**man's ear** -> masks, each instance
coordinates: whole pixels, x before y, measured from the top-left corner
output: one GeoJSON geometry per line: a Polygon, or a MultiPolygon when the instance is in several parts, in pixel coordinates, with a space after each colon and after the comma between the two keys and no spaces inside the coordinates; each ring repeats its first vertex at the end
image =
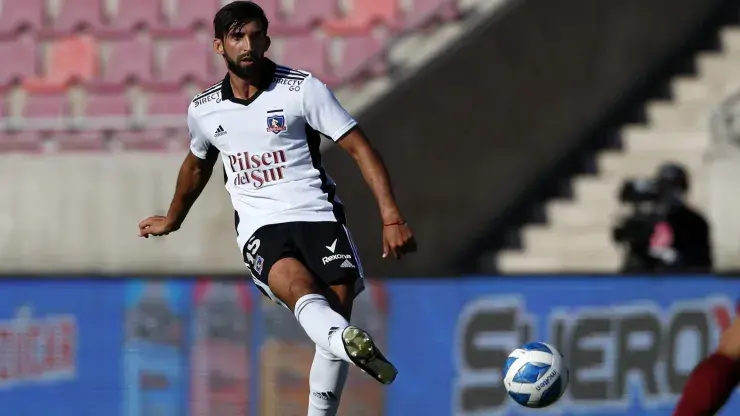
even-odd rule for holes
{"type": "Polygon", "coordinates": [[[222,39],[214,38],[213,45],[214,52],[220,55],[224,55],[224,48],[222,39]]]}

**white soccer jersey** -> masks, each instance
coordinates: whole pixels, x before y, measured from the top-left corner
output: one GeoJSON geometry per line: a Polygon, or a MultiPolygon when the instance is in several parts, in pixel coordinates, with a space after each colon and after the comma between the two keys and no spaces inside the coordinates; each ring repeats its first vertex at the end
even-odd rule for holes
{"type": "Polygon", "coordinates": [[[271,83],[248,100],[235,98],[228,77],[199,94],[189,106],[187,120],[191,139],[190,150],[196,157],[205,158],[209,149],[214,148],[220,152],[223,160],[225,183],[234,207],[238,244],[241,249],[252,234],[264,225],[297,221],[330,221],[345,222],[343,208],[336,194],[334,181],[324,172],[319,149],[321,133],[335,141],[344,137],[357,123],[339,103],[331,91],[320,81],[309,73],[276,65],[268,60],[271,83]]]}

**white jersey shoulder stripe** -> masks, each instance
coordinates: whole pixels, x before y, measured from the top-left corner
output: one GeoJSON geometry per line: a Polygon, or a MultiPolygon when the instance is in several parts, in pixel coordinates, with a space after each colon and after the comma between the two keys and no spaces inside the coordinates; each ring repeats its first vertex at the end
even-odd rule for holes
{"type": "Polygon", "coordinates": [[[275,72],[275,76],[283,76],[287,75],[301,77],[301,78],[305,78],[309,76],[309,74],[302,71],[296,70],[291,68],[279,66],[277,66],[275,72]]]}
{"type": "Polygon", "coordinates": [[[223,81],[223,80],[209,87],[194,97],[193,102],[210,94],[215,92],[221,88],[223,81]]]}

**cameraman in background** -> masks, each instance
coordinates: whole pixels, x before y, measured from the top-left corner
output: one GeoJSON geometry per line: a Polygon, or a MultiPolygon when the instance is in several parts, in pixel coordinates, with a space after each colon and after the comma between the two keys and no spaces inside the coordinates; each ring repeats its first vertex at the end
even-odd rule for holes
{"type": "Polygon", "coordinates": [[[689,187],[689,178],[684,168],[675,163],[666,163],[660,167],[655,179],[628,180],[624,184],[620,193],[620,202],[630,204],[633,209],[632,213],[621,221],[613,231],[614,242],[626,245],[626,253],[622,269],[623,273],[703,272],[710,272],[712,268],[709,225],[703,215],[687,205],[686,198],[689,187]]]}

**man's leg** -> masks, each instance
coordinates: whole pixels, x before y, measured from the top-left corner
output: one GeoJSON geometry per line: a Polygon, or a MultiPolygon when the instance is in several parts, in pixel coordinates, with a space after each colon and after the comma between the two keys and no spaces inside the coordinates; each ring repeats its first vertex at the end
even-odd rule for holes
{"type": "Polygon", "coordinates": [[[347,319],[332,309],[323,293],[322,289],[307,268],[298,259],[287,257],[279,260],[271,267],[268,279],[268,285],[271,292],[291,310],[312,341],[325,350],[344,361],[351,362],[342,341],[342,333],[349,325],[347,319]]]}
{"type": "Polygon", "coordinates": [[[337,413],[340,403],[341,396],[349,371],[349,363],[338,358],[329,352],[317,345],[309,376],[309,403],[308,416],[333,416],[337,413]]]}
{"type": "MultiPolygon", "coordinates": [[[[309,377],[309,403],[308,416],[335,416],[339,408],[342,392],[349,372],[349,363],[339,358],[317,345],[316,350],[309,377]]],[[[349,322],[351,317],[352,307],[354,299],[354,280],[350,283],[336,284],[324,289],[329,306],[335,311],[339,313],[349,322]]]]}
{"type": "MultiPolygon", "coordinates": [[[[309,380],[310,391],[308,416],[335,416],[339,408],[342,391],[348,375],[349,363],[340,359],[317,345],[316,352],[312,365],[309,380]]],[[[354,276],[342,281],[338,281],[325,288],[324,293],[330,307],[343,316],[346,320],[350,321],[356,290],[354,285],[363,283],[354,276]]],[[[391,381],[395,376],[395,368],[386,361],[377,360],[369,365],[373,368],[378,368],[382,366],[391,381]]],[[[345,339],[352,330],[351,325],[345,335],[345,339]]],[[[383,356],[380,352],[376,350],[376,355],[383,356]]]]}
{"type": "Polygon", "coordinates": [[[354,280],[349,284],[342,282],[336,282],[327,288],[322,288],[308,269],[299,260],[292,258],[283,258],[275,263],[270,269],[268,281],[270,291],[292,311],[307,334],[317,346],[310,377],[311,394],[309,400],[309,416],[334,415],[338,409],[342,388],[346,380],[349,362],[354,363],[365,372],[385,384],[389,384],[395,379],[396,370],[377,349],[369,335],[365,331],[349,325],[354,294],[354,280]]]}

